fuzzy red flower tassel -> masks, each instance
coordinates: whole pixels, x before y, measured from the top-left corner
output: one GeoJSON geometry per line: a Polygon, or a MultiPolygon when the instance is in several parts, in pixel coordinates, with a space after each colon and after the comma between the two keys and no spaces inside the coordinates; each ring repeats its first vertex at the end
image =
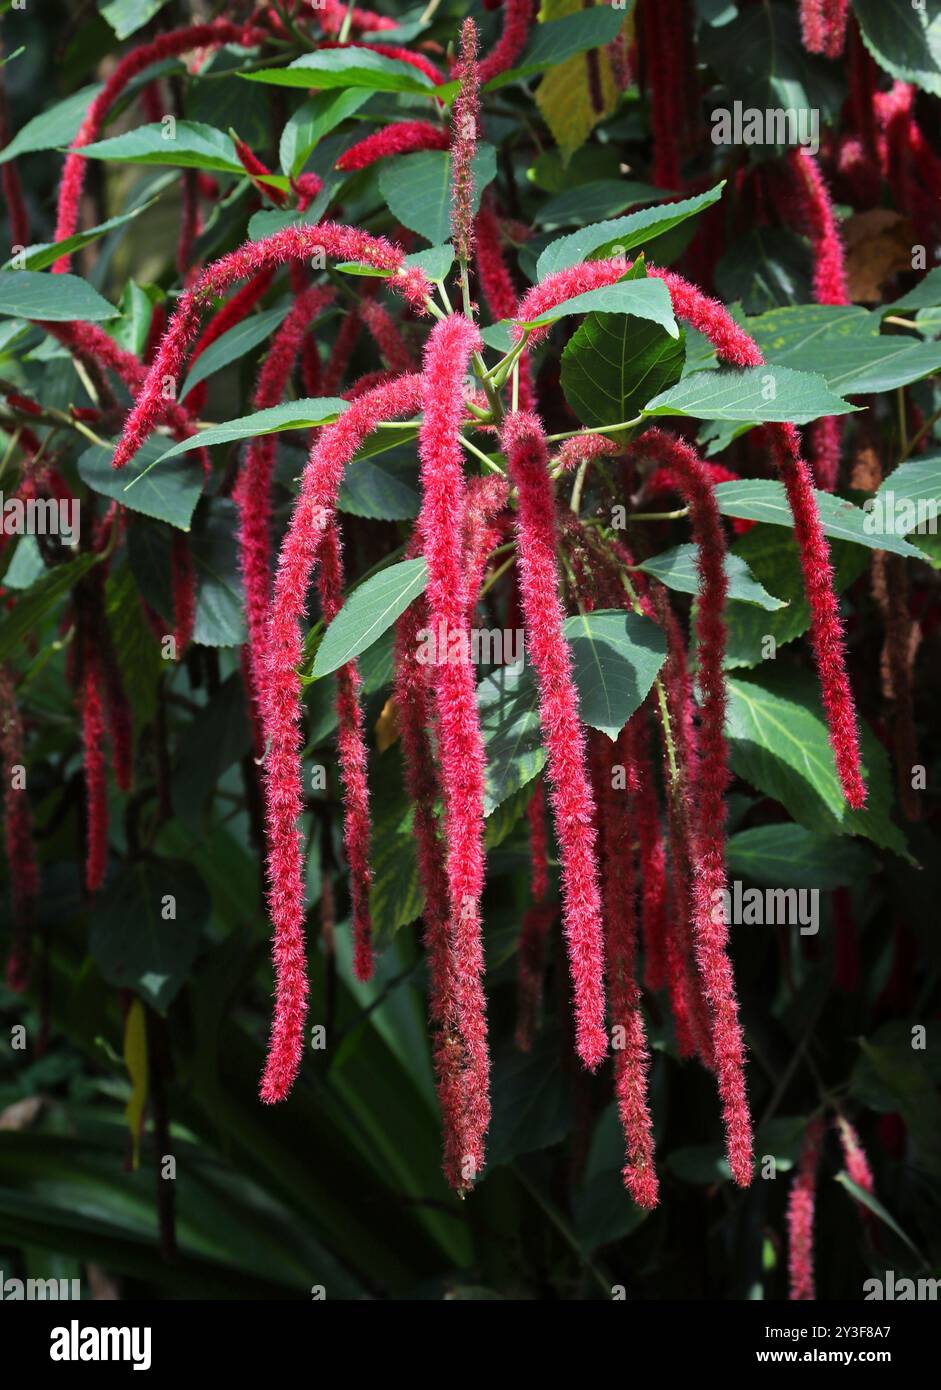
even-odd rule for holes
{"type": "Polygon", "coordinates": [[[101,692],[102,681],[96,652],[92,641],[85,637],[81,659],[80,696],[86,801],[86,854],[85,881],[89,893],[94,893],[101,887],[106,874],[108,854],[108,809],[104,750],[105,722],[101,692]]]}
{"type": "Polygon", "coordinates": [[[136,402],[128,416],[114,455],[113,467],[122,468],[150,434],[165,402],[167,390],[176,383],[184,365],[186,349],[197,328],[206,300],[225,291],[232,283],[274,266],[315,256],[356,261],[393,272],[388,284],[399,291],[416,307],[422,308],[431,288],[424,274],[416,268],[403,268],[404,252],[383,238],[373,237],[359,230],[330,222],[307,226],[291,226],[257,242],[248,243],[206,267],[193,287],[182,295],[136,402]]]}
{"type": "Polygon", "coordinates": [[[469,1147],[466,1156],[473,1178],[483,1166],[483,1144],[490,1116],[486,1004],[482,984],[484,966],[480,906],[484,875],[484,755],[476,701],[476,688],[467,639],[467,596],[463,570],[462,539],[467,505],[459,431],[464,415],[463,383],[471,354],[482,345],[476,327],[461,315],[452,315],[435,326],[427,342],[422,379],[423,421],[419,438],[423,500],[418,526],[428,567],[427,598],[430,630],[437,641],[445,633],[449,650],[438,653],[433,672],[445,809],[449,899],[460,1030],[465,1054],[465,1103],[469,1147]]]}
{"type": "Polygon", "coordinates": [[[303,807],[300,756],[301,691],[298,670],[302,657],[301,621],[306,611],[310,581],[324,535],[332,517],[344,469],[380,421],[416,411],[420,403],[420,380],[414,376],[398,379],[363,396],[333,424],[324,428],[313,448],[302,478],[300,492],[281,550],[271,606],[265,656],[265,730],[268,746],[264,767],[267,812],[269,901],[273,925],[276,978],[275,1014],[260,1098],[271,1104],[289,1093],[300,1063],[308,987],[304,938],[304,884],[301,836],[296,826],[303,807]]]}
{"type": "Polygon", "coordinates": [[[847,1174],[851,1181],[866,1194],[873,1195],[875,1188],[873,1173],[856,1129],[842,1114],[837,1114],[835,1125],[841,1144],[847,1174]]]}
{"type": "Polygon", "coordinates": [[[593,1070],[606,1056],[604,956],[593,821],[594,804],[586,768],[584,736],[578,713],[578,696],[573,682],[571,655],[562,631],[563,618],[555,560],[556,538],[555,505],[544,434],[536,416],[520,413],[509,416],[503,428],[502,442],[511,478],[518,490],[518,559],[528,650],[537,674],[550,795],[561,864],[564,926],[573,985],[577,1052],[586,1066],[593,1070]]]}
{"type": "Polygon", "coordinates": [[[11,897],[13,939],[6,969],[6,986],[17,993],[26,988],[31,960],[31,935],[34,906],[39,890],[39,875],[32,835],[32,822],[25,783],[25,759],[23,725],[17,708],[13,679],[7,668],[0,666],[0,774],[3,780],[3,819],[11,897]]]}
{"type": "Polygon", "coordinates": [[[525,46],[533,20],[533,0],[503,0],[504,27],[500,38],[492,50],[479,64],[479,77],[482,84],[487,82],[499,74],[511,68],[525,46]]]}
{"type": "Polygon", "coordinates": [[[450,133],[446,127],[423,121],[403,121],[388,125],[353,145],[337,159],[335,168],[343,172],[353,172],[367,168],[380,159],[395,155],[428,150],[447,150],[450,145],[450,133]]]}
{"type": "Polygon", "coordinates": [[[690,519],[699,549],[700,590],[696,621],[699,689],[701,693],[698,771],[695,783],[697,869],[693,893],[696,954],[713,1022],[713,1048],[724,1117],[729,1162],[733,1177],[741,1187],[751,1182],[752,1137],[744,1074],[744,1047],[731,965],[727,952],[728,932],[722,909],[725,874],[724,856],[725,796],[729,780],[724,731],[726,698],[723,670],[726,636],[723,614],[728,587],[724,567],[726,544],[709,472],[690,445],[654,429],[643,434],[638,447],[671,470],[690,509],[690,519]]]}
{"type": "Polygon", "coordinates": [[[814,1300],[816,1296],[814,1274],[813,1234],[817,1170],[824,1130],[823,1119],[818,1115],[809,1122],[799,1161],[799,1166],[790,1191],[787,1212],[790,1289],[789,1298],[793,1301],[814,1300]]]}
{"type": "MultiPolygon", "coordinates": [[[[369,899],[372,877],[369,863],[370,825],[367,773],[368,755],[364,739],[363,718],[360,702],[361,677],[353,660],[341,667],[337,674],[338,749],[344,797],[344,844],[349,865],[353,918],[354,974],[359,981],[370,980],[373,968],[372,933],[369,899]]],[[[319,580],[323,618],[329,624],[342,607],[343,573],[338,528],[334,518],[323,535],[319,580]]]]}

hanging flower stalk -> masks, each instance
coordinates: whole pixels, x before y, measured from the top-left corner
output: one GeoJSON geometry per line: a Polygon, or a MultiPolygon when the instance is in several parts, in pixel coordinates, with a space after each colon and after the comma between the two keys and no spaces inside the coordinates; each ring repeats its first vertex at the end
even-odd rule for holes
{"type": "Polygon", "coordinates": [[[798,1169],[790,1190],[787,1215],[788,1235],[788,1260],[790,1284],[789,1298],[793,1301],[816,1299],[813,1242],[817,1171],[824,1132],[823,1116],[815,1116],[808,1124],[799,1160],[798,1169]]]}

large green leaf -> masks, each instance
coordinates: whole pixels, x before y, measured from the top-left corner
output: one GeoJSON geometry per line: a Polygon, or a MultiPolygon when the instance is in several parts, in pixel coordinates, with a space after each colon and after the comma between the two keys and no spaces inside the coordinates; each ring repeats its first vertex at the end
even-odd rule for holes
{"type": "Polygon", "coordinates": [[[167,0],[103,0],[99,0],[99,11],[113,29],[118,39],[123,40],[144,26],[163,7],[167,0]]]}
{"type": "Polygon", "coordinates": [[[601,4],[584,8],[579,12],[541,23],[535,27],[529,44],[515,67],[493,78],[487,85],[487,90],[496,89],[530,75],[558,65],[576,54],[607,45],[617,37],[633,4],[633,0],[628,0],[628,4],[611,5],[601,4]]]}
{"type": "Polygon", "coordinates": [[[732,21],[719,27],[703,26],[699,36],[699,56],[718,75],[728,91],[729,97],[741,102],[743,107],[801,112],[817,111],[826,114],[837,109],[843,98],[843,89],[835,77],[834,69],[826,60],[807,52],[802,42],[796,7],[781,0],[766,0],[762,5],[741,9],[732,21]]]}
{"type": "Polygon", "coordinates": [[[541,743],[541,730],[536,689],[530,673],[524,669],[504,666],[496,669],[481,680],[477,688],[477,703],[486,757],[485,786],[485,814],[489,816],[500,805],[539,775],[545,763],[545,753],[541,743]]]}
{"type": "Polygon", "coordinates": [[[77,132],[89,106],[102,89],[101,83],[82,88],[49,108],[26,123],[0,153],[0,164],[27,153],[58,148],[69,145],[77,132]]]}
{"type": "Polygon", "coordinates": [[[282,132],[279,145],[279,159],[284,175],[295,177],[301,173],[308,158],[322,138],[370,99],[369,89],[353,87],[345,90],[341,88],[320,92],[307,100],[287,121],[282,132]]]}
{"type": "Polygon", "coordinates": [[[628,315],[656,323],[675,339],[679,336],[669,293],[664,283],[657,278],[631,279],[585,292],[563,302],[539,315],[537,319],[516,321],[529,326],[550,324],[563,317],[593,313],[609,315],[628,315]]]}
{"type": "Polygon", "coordinates": [[[864,42],[877,63],[894,78],[917,85],[934,96],[941,96],[941,11],[936,0],[923,0],[916,4],[909,0],[854,0],[854,10],[864,42]]]}
{"type": "MultiPolygon", "coordinates": [[[[231,136],[216,128],[199,122],[180,120],[175,123],[172,139],[168,135],[169,127],[157,123],[140,126],[129,132],[84,146],[78,152],[84,157],[114,162],[196,169],[244,175],[245,171],[239,159],[231,136]]],[[[286,191],[290,181],[283,175],[260,175],[261,182],[286,191]]]]}
{"type": "Polygon", "coordinates": [[[424,557],[400,562],[383,569],[353,590],[327,629],[318,648],[312,671],[313,678],[318,679],[340,668],[370,646],[387,630],[424,589],[427,582],[427,566],[424,557]]]}
{"type": "Polygon", "coordinates": [[[794,819],[811,830],[831,834],[860,834],[899,854],[906,854],[905,837],[891,819],[892,796],[888,760],[884,750],[865,725],[862,730],[862,758],[869,799],[865,810],[853,811],[846,805],[838,779],[814,677],[794,670],[762,674],[761,679],[731,677],[727,679],[728,705],[726,729],[732,770],[760,791],[780,802],[794,819]]]}
{"type": "MultiPolygon", "coordinates": [[[[436,247],[447,241],[451,230],[451,157],[448,151],[422,151],[383,161],[379,177],[379,190],[394,215],[404,225],[417,232],[436,247]]],[[[496,177],[496,150],[492,145],[481,144],[475,153],[472,165],[474,180],[473,211],[477,211],[484,188],[496,177]]]]}
{"type": "Polygon", "coordinates": [[[644,413],[648,415],[676,415],[701,419],[751,422],[788,421],[797,424],[805,424],[823,416],[851,413],[856,408],[829,391],[823,378],[813,373],[775,366],[740,369],[725,369],[690,374],[668,390],[648,401],[644,413]]]}
{"type": "Polygon", "coordinates": [[[843,837],[824,835],[793,823],[777,823],[749,828],[732,835],[727,842],[726,857],[730,877],[746,877],[763,886],[825,890],[854,885],[875,872],[876,867],[870,854],[856,841],[843,837]]]}
{"type": "Polygon", "coordinates": [[[666,657],[666,640],[662,629],[648,618],[621,610],[598,610],[566,619],[563,631],[572,651],[573,673],[579,694],[579,710],[582,721],[615,739],[649,691],[666,657]]]}
{"type": "Polygon", "coordinates": [[[246,640],[243,592],[237,542],[237,520],[235,504],[228,499],[212,498],[208,518],[193,535],[191,545],[197,580],[197,599],[193,638],[198,643],[213,647],[241,646],[246,640]]]}
{"type": "MultiPolygon", "coordinates": [[[[852,503],[828,493],[815,490],[814,494],[824,533],[832,539],[841,539],[874,549],[884,549],[910,558],[925,559],[923,553],[901,537],[883,533],[876,534],[872,519],[863,510],[852,503]]],[[[793,519],[783,484],[773,480],[743,479],[716,485],[715,493],[720,512],[724,515],[793,528],[793,519]]]]}
{"type": "Polygon", "coordinates": [[[116,318],[118,311],[83,279],[71,274],[53,275],[42,272],[26,270],[0,271],[0,316],[61,322],[80,321],[101,321],[116,318]]]}
{"type": "Polygon", "coordinates": [[[179,396],[181,403],[193,387],[230,363],[244,356],[261,343],[281,325],[289,310],[290,305],[284,304],[257,314],[251,314],[214,341],[196,359],[179,396]]]}
{"type": "Polygon", "coordinates": [[[265,434],[297,429],[305,429],[332,422],[348,408],[348,403],[338,398],[304,398],[251,414],[202,431],[191,437],[179,442],[161,454],[155,462],[162,465],[168,460],[196,449],[255,437],[265,434]]]}
{"type": "Polygon", "coordinates": [[[716,202],[722,196],[723,182],[707,192],[679,202],[642,209],[624,216],[596,223],[552,242],[541,254],[537,263],[537,279],[541,281],[550,274],[577,264],[589,258],[613,254],[625,254],[678,225],[716,202]]]}
{"type": "Polygon", "coordinates": [[[201,932],[209,916],[210,898],[201,878],[190,864],[182,861],[147,859],[125,866],[106,887],[95,903],[88,946],[99,971],[112,984],[133,989],[163,1012],[185,983],[199,947],[201,932]]]}
{"type": "Polygon", "coordinates": [[[921,528],[923,534],[936,535],[938,530],[938,517],[941,512],[941,454],[931,454],[907,461],[891,472],[879,488],[871,506],[871,521],[876,535],[885,538],[885,533],[913,535],[921,528]]]}
{"type": "Polygon", "coordinates": [[[320,90],[362,88],[372,91],[394,92],[449,97],[457,88],[456,82],[438,86],[423,72],[409,64],[362,47],[350,46],[345,48],[327,49],[306,54],[286,67],[264,69],[239,74],[246,79],[267,84],[320,90]]]}
{"type": "MultiPolygon", "coordinates": [[[[695,544],[684,544],[646,560],[637,567],[655,577],[666,586],[681,592],[698,595],[701,583],[698,567],[699,550],[695,544]]],[[[725,570],[728,583],[728,594],[730,598],[770,611],[786,607],[787,603],[767,591],[751,572],[747,563],[740,555],[728,553],[725,558],[725,570]]]]}
{"type": "Polygon", "coordinates": [[[123,470],[115,470],[112,465],[112,451],[98,446],[89,447],[79,458],[78,473],[83,482],[95,491],[113,499],[135,511],[187,531],[203,487],[203,473],[197,462],[188,458],[178,458],[156,470],[151,466],[162,452],[162,443],[152,436],[129,461],[123,470]]]}
{"type": "Polygon", "coordinates": [[[795,368],[822,376],[831,390],[845,396],[888,391],[919,380],[941,367],[941,343],[922,341],[906,334],[880,333],[881,315],[853,306],[798,305],[769,311],[746,321],[746,329],[755,339],[769,364],[795,368]]]}
{"type": "MultiPolygon", "coordinates": [[[[27,247],[18,268],[33,271],[45,270],[63,255],[69,255],[114,230],[127,224],[152,205],[155,200],[151,199],[123,214],[110,219],[105,222],[56,243],[38,243],[27,247]]],[[[3,270],[11,269],[11,260],[4,265],[3,270]]]]}
{"type": "Polygon", "coordinates": [[[29,634],[36,632],[43,620],[59,601],[87,572],[98,557],[86,553],[53,568],[27,590],[17,597],[14,608],[0,619],[0,663],[16,653],[29,634]]]}
{"type": "Polygon", "coordinates": [[[337,503],[341,510],[360,517],[384,520],[403,520],[415,518],[420,511],[419,471],[414,449],[406,445],[396,445],[377,454],[358,458],[346,469],[337,503]]]}

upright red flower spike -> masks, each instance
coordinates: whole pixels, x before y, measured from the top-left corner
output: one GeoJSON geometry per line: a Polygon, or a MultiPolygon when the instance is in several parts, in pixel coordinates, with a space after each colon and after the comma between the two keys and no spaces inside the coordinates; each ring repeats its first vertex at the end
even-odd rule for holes
{"type": "Polygon", "coordinates": [[[467,19],[462,27],[460,61],[454,72],[460,80],[460,87],[452,108],[451,175],[452,198],[451,215],[452,238],[458,259],[465,266],[470,260],[474,245],[474,218],[472,208],[474,189],[473,160],[476,152],[480,116],[479,101],[479,79],[476,59],[477,47],[477,29],[472,19],[467,19]]]}
{"type": "Polygon", "coordinates": [[[503,30],[500,38],[490,53],[479,63],[479,79],[482,85],[510,68],[522,52],[527,40],[533,20],[533,0],[503,0],[503,30]]]}
{"type": "Polygon", "coordinates": [[[501,437],[510,475],[518,490],[518,559],[528,651],[536,671],[540,700],[540,715],[547,757],[547,774],[561,865],[564,925],[573,985],[577,1051],[584,1064],[593,1070],[606,1055],[604,955],[593,821],[594,805],[586,767],[584,734],[579,718],[570,651],[564,637],[555,558],[556,537],[555,506],[544,433],[535,416],[517,413],[507,418],[501,437]]]}
{"type": "Polygon", "coordinates": [[[246,244],[206,267],[192,288],[182,296],[136,402],[128,416],[112,462],[115,468],[123,467],[152,431],[165,400],[167,383],[176,383],[184,365],[187,346],[195,333],[207,298],[223,293],[232,283],[284,263],[303,260],[315,255],[362,262],[393,272],[388,283],[416,306],[422,308],[431,288],[424,274],[416,268],[403,268],[403,252],[384,239],[373,237],[357,229],[330,223],[290,226],[257,242],[246,244]]]}
{"type": "Polygon", "coordinates": [[[490,1117],[486,1003],[482,983],[484,965],[480,905],[484,876],[484,752],[478,716],[474,675],[470,661],[462,541],[467,500],[459,433],[464,414],[464,379],[471,354],[482,345],[476,326],[461,315],[452,315],[436,324],[426,346],[422,379],[423,422],[418,440],[423,499],[418,525],[428,569],[427,597],[429,626],[437,643],[445,633],[449,650],[438,653],[433,672],[445,817],[450,915],[460,1032],[466,1059],[465,1086],[469,1164],[475,1177],[483,1165],[483,1144],[490,1117]]]}
{"type": "Polygon", "coordinates": [[[353,172],[367,168],[380,159],[395,155],[427,150],[447,150],[450,146],[451,135],[446,127],[424,121],[403,121],[390,124],[359,141],[348,149],[337,159],[335,168],[343,172],[353,172]]]}
{"type": "Polygon", "coordinates": [[[31,938],[34,907],[40,884],[32,832],[32,821],[26,787],[18,771],[26,766],[24,732],[17,705],[12,675],[6,667],[0,665],[0,776],[3,788],[3,824],[10,883],[13,937],[6,968],[7,987],[17,993],[25,989],[29,976],[32,948],[31,938]]]}
{"type": "Polygon", "coordinates": [[[793,1301],[816,1299],[814,1271],[813,1236],[817,1172],[824,1129],[823,1116],[814,1116],[808,1124],[796,1174],[790,1190],[787,1215],[788,1233],[788,1255],[790,1286],[789,1298],[793,1301]]]}
{"type": "Polygon", "coordinates": [[[304,939],[304,888],[301,837],[297,827],[303,804],[300,758],[300,678],[297,671],[303,655],[300,623],[306,611],[308,590],[325,531],[333,515],[344,469],[365,439],[381,421],[418,410],[421,397],[418,376],[400,378],[361,397],[335,423],[322,430],[312,450],[302,478],[299,496],[281,550],[271,605],[265,655],[265,731],[268,747],[264,764],[268,837],[269,902],[273,925],[276,978],[275,1013],[260,1097],[269,1104],[283,1099],[290,1091],[300,1063],[308,987],[304,939]]]}
{"type": "MultiPolygon", "coordinates": [[[[349,865],[353,918],[354,974],[359,981],[370,980],[373,968],[372,929],[369,900],[372,877],[369,863],[370,823],[367,771],[368,754],[365,743],[360,697],[361,679],[354,660],[341,667],[337,674],[338,749],[344,800],[344,844],[349,865]]],[[[330,623],[342,607],[343,574],[338,525],[334,516],[324,533],[318,578],[324,622],[330,623]]]]}
{"type": "MultiPolygon", "coordinates": [[[[77,228],[87,160],[77,152],[97,139],[110,110],[132,80],[151,65],[199,48],[216,47],[226,44],[251,44],[265,37],[262,31],[220,20],[212,23],[195,25],[162,34],[155,39],[132,50],[119,61],[101,90],[91,103],[67,155],[59,187],[57,218],[53,241],[59,242],[72,236],[77,228]]],[[[69,270],[70,256],[65,254],[54,263],[53,272],[61,273],[69,270]]]]}
{"type": "Polygon", "coordinates": [[[637,940],[636,879],[631,819],[628,813],[628,797],[632,782],[636,790],[632,731],[629,725],[612,745],[604,734],[592,733],[598,775],[595,783],[599,803],[603,870],[602,876],[616,1096],[620,1122],[625,1138],[627,1159],[623,1172],[624,1183],[636,1203],[643,1208],[654,1208],[658,1200],[658,1184],[654,1161],[653,1126],[648,1103],[647,1084],[650,1061],[636,977],[637,940]],[[615,789],[615,765],[626,772],[626,787],[615,789]]]}

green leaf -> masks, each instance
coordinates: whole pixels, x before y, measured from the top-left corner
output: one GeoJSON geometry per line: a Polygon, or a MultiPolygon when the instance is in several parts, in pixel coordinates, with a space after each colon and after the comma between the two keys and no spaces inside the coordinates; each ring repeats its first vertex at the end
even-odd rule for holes
{"type": "Polygon", "coordinates": [[[251,414],[199,432],[193,437],[180,441],[162,454],[154,463],[162,465],[166,460],[199,448],[295,429],[304,429],[333,422],[348,408],[348,403],[338,398],[303,398],[251,414]]]}
{"type": "Polygon", "coordinates": [[[924,1258],[916,1245],[873,1194],[858,1186],[844,1170],[833,1177],[856,1201],[873,1213],[884,1224],[909,1248],[919,1261],[924,1262],[924,1258]]]}
{"type": "Polygon", "coordinates": [[[450,242],[445,242],[441,245],[431,247],[423,251],[411,253],[405,257],[404,265],[409,266],[418,266],[432,282],[441,282],[447,277],[455,258],[454,249],[450,242]]]}
{"type": "Polygon", "coordinates": [[[116,317],[118,311],[83,279],[71,274],[53,275],[41,272],[25,270],[0,271],[0,315],[21,318],[60,322],[83,321],[102,321],[116,317]]]}
{"type": "Polygon", "coordinates": [[[193,513],[203,489],[203,472],[196,461],[185,458],[175,460],[155,471],[151,466],[160,457],[162,443],[152,436],[120,471],[112,467],[112,451],[94,445],[81,455],[78,462],[78,473],[82,481],[96,492],[113,499],[141,514],[165,522],[184,531],[189,531],[193,513]]]}
{"type": "MultiPolygon", "coordinates": [[[[447,241],[451,231],[451,154],[446,151],[421,151],[384,160],[379,176],[379,190],[391,212],[404,225],[417,232],[436,247],[447,241]]],[[[483,144],[478,147],[473,159],[474,191],[472,209],[476,214],[483,190],[496,177],[496,151],[492,145],[483,144]]]]}
{"type": "Polygon", "coordinates": [[[328,49],[306,54],[286,67],[265,69],[238,74],[247,80],[273,85],[320,90],[362,88],[371,91],[395,92],[434,96],[447,100],[457,89],[456,82],[436,86],[427,75],[409,64],[358,46],[350,46],[342,49],[328,49]]]}
{"type": "Polygon", "coordinates": [[[564,1072],[557,1064],[559,1041],[550,1033],[542,1033],[531,1052],[523,1053],[514,1048],[506,1048],[495,1063],[493,1071],[493,1109],[490,1133],[488,1137],[488,1168],[510,1163],[521,1155],[547,1148],[561,1140],[570,1130],[573,1120],[573,1103],[570,1085],[564,1072]]]}
{"type": "Polygon", "coordinates": [[[311,677],[318,679],[338,669],[367,648],[387,630],[424,589],[427,582],[427,567],[424,558],[399,562],[387,567],[354,589],[327,629],[317,651],[311,677]]]}
{"type": "Polygon", "coordinates": [[[673,313],[672,302],[666,286],[659,278],[642,278],[622,281],[615,284],[587,291],[561,303],[546,311],[534,320],[515,320],[528,326],[545,325],[567,316],[586,314],[592,312],[611,314],[627,314],[657,323],[673,338],[678,338],[679,332],[673,313]]]}
{"type": "Polygon", "coordinates": [[[162,299],[162,293],[154,286],[142,286],[130,279],[125,286],[118,307],[121,314],[118,318],[109,322],[106,331],[119,345],[136,357],[143,357],[153,316],[154,305],[162,299]]]}
{"type": "Polygon", "coordinates": [[[730,877],[746,877],[763,886],[825,890],[856,884],[873,873],[876,868],[869,853],[855,841],[842,837],[820,834],[794,822],[752,827],[732,835],[727,842],[726,857],[730,877]]]}
{"type": "Polygon", "coordinates": [[[666,657],[666,640],[662,629],[649,618],[619,610],[597,610],[590,613],[576,615],[566,620],[563,630],[572,652],[574,677],[579,693],[580,719],[615,740],[629,718],[644,700],[666,657]]]}
{"type": "Polygon", "coordinates": [[[418,483],[418,468],[414,448],[398,445],[378,455],[356,459],[345,472],[338,499],[339,509],[356,516],[382,520],[409,520],[419,515],[421,501],[418,483]]]}
{"type": "Polygon", "coordinates": [[[880,507],[866,505],[866,510],[870,511],[874,535],[884,541],[886,529],[891,534],[938,534],[938,516],[941,511],[941,454],[931,454],[903,463],[885,478],[874,497],[880,507]]]}
{"type": "Polygon", "coordinates": [[[574,55],[607,45],[618,36],[633,3],[616,7],[603,4],[584,9],[580,12],[538,24],[535,28],[529,45],[520,58],[517,66],[497,76],[486,84],[485,90],[494,90],[532,74],[555,67],[574,55]]]}
{"type": "MultiPolygon", "coordinates": [[[[124,134],[87,145],[76,151],[85,157],[115,162],[197,169],[229,173],[245,177],[245,171],[237,155],[234,143],[228,134],[214,127],[198,122],[180,120],[175,123],[173,138],[168,138],[168,127],[157,123],[140,126],[124,134]]],[[[263,175],[260,181],[287,192],[290,180],[280,175],[263,175]]]]}
{"type": "Polygon", "coordinates": [[[629,208],[640,204],[657,202],[663,198],[663,189],[640,183],[611,179],[600,179],[566,189],[545,201],[537,210],[534,217],[535,224],[549,229],[571,225],[582,226],[593,221],[612,218],[629,208]]]}
{"type": "Polygon", "coordinates": [[[213,498],[210,504],[208,518],[194,533],[190,542],[197,579],[197,598],[193,640],[203,645],[213,647],[240,647],[246,640],[242,583],[237,541],[237,517],[235,504],[227,499],[213,498]]]}
{"type": "Polygon", "coordinates": [[[494,810],[539,775],[545,765],[545,753],[541,743],[541,728],[536,687],[530,672],[516,667],[503,666],[496,669],[481,680],[477,688],[477,703],[486,758],[485,785],[485,815],[490,816],[494,810]]]}
{"type": "Polygon", "coordinates": [[[318,93],[304,102],[285,124],[279,144],[279,161],[284,174],[296,177],[301,173],[310,155],[322,138],[371,98],[368,89],[354,87],[349,89],[334,89],[318,93]]]}
{"type": "Polygon", "coordinates": [[[52,106],[26,123],[0,153],[0,164],[27,153],[52,149],[59,149],[69,145],[75,136],[90,105],[101,91],[103,84],[95,84],[83,88],[52,106]]]}
{"type": "Polygon", "coordinates": [[[879,333],[882,311],[871,313],[857,307],[800,305],[771,311],[746,321],[745,328],[755,339],[769,365],[794,367],[821,375],[831,390],[845,396],[884,392],[919,380],[941,367],[941,343],[919,340],[907,334],[879,333]]]}
{"type": "MultiPolygon", "coordinates": [[[[649,399],[681,380],[685,356],[685,333],[681,330],[675,338],[655,323],[622,315],[592,314],[579,327],[562,352],[561,383],[565,399],[580,421],[592,427],[618,424],[636,417],[649,399]]],[[[640,280],[637,285],[658,282],[640,280]]]]}
{"type": "MultiPolygon", "coordinates": [[[[700,578],[698,568],[698,547],[694,544],[684,544],[649,559],[636,567],[656,578],[668,587],[685,593],[698,594],[700,589],[700,578]]],[[[729,597],[770,611],[786,607],[786,602],[769,593],[754,577],[746,562],[738,555],[729,552],[724,559],[729,597]]]]}
{"type": "Polygon", "coordinates": [[[941,96],[941,16],[935,3],[919,6],[908,0],[854,0],[854,10],[865,45],[878,64],[893,77],[918,86],[935,96],[941,96]]]}
{"type": "Polygon", "coordinates": [[[290,305],[286,303],[266,311],[250,315],[211,343],[209,347],[198,356],[187,378],[179,397],[181,403],[193,387],[230,363],[244,356],[261,343],[279,327],[289,312],[290,305]]]}
{"type": "Polygon", "coordinates": [[[941,1177],[941,1103],[938,1086],[940,1075],[936,1057],[931,1050],[914,1048],[911,1028],[905,1020],[898,1020],[880,1028],[872,1038],[859,1038],[861,1054],[851,1076],[851,1092],[868,1107],[883,1113],[900,1112],[913,1142],[909,1160],[913,1168],[941,1177]]]}
{"type": "Polygon", "coordinates": [[[19,650],[29,634],[36,632],[44,619],[65,595],[91,568],[97,557],[90,554],[84,554],[46,572],[43,578],[17,597],[15,607],[0,620],[0,662],[5,661],[19,650]]]}
{"type": "Polygon", "coordinates": [[[833,65],[822,58],[807,52],[802,42],[796,7],[781,0],[772,0],[759,6],[745,8],[731,22],[720,27],[703,27],[699,36],[699,56],[720,78],[731,96],[745,107],[801,112],[818,111],[825,115],[836,111],[843,99],[844,89],[836,79],[833,65]]]}
{"type": "Polygon", "coordinates": [[[15,267],[10,260],[3,266],[2,270],[17,269],[40,271],[46,269],[63,255],[69,255],[112,231],[128,223],[152,205],[157,200],[151,199],[128,212],[82,232],[76,234],[58,243],[39,243],[25,248],[25,253],[15,267]]]}
{"type": "Polygon", "coordinates": [[[782,803],[792,818],[811,830],[828,834],[860,834],[901,855],[907,854],[905,837],[890,818],[892,795],[888,761],[885,751],[865,725],[862,729],[862,760],[869,796],[866,809],[852,812],[846,805],[838,779],[814,677],[796,670],[763,673],[761,679],[727,678],[728,704],[726,727],[732,771],[766,795],[782,803]]]}
{"type": "Polygon", "coordinates": [[[803,425],[823,416],[852,413],[856,408],[829,391],[823,378],[813,373],[775,366],[764,366],[744,369],[724,369],[691,374],[665,392],[648,401],[644,413],[651,416],[677,415],[708,420],[761,421],[786,421],[803,425]]]}
{"type": "Polygon", "coordinates": [[[134,989],[157,1009],[163,1013],[185,983],[200,945],[200,936],[210,912],[210,896],[198,872],[185,861],[145,859],[123,867],[96,900],[89,938],[89,951],[103,977],[111,984],[134,989]]]}
{"type": "MultiPolygon", "coordinates": [[[[911,558],[924,559],[923,554],[908,542],[898,536],[875,533],[871,516],[852,503],[828,493],[815,490],[814,494],[823,531],[829,538],[846,540],[872,549],[883,549],[911,558]]],[[[716,485],[715,493],[720,512],[727,516],[764,522],[793,529],[793,518],[783,484],[773,480],[743,479],[716,485]]]]}
{"type": "Polygon", "coordinates": [[[892,303],[881,307],[876,312],[881,315],[888,314],[900,314],[924,308],[933,308],[941,306],[941,267],[936,267],[929,271],[914,288],[892,303]]]}
{"type": "Polygon", "coordinates": [[[113,29],[118,39],[123,40],[144,26],[165,4],[167,0],[107,0],[106,4],[99,0],[99,11],[113,29]]]}
{"type": "Polygon", "coordinates": [[[725,183],[720,183],[707,192],[686,200],[644,209],[621,217],[597,223],[554,241],[542,252],[537,263],[537,280],[541,281],[549,274],[575,265],[586,259],[613,254],[616,247],[618,254],[625,254],[678,225],[719,200],[725,183]]]}

